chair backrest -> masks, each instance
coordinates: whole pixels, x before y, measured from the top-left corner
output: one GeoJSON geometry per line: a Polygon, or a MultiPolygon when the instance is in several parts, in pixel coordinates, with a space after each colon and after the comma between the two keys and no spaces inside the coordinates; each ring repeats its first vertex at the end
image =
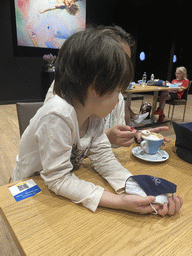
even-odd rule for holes
{"type": "Polygon", "coordinates": [[[187,101],[187,97],[191,86],[192,81],[189,81],[189,85],[187,89],[185,90],[183,95],[182,98],[182,99],[186,99],[187,101]]]}
{"type": "Polygon", "coordinates": [[[23,133],[26,128],[29,124],[30,119],[34,116],[39,108],[43,106],[43,102],[38,102],[24,103],[18,102],[16,105],[18,118],[20,134],[21,137],[23,133]]]}

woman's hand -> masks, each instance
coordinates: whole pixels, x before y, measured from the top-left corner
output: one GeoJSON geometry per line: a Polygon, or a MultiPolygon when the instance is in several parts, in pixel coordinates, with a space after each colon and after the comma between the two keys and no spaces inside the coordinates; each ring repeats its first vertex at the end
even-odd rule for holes
{"type": "MultiPolygon", "coordinates": [[[[124,210],[127,210],[135,212],[139,212],[140,214],[144,214],[154,212],[154,210],[151,206],[150,204],[154,202],[155,197],[151,196],[144,197],[133,195],[127,195],[123,194],[122,197],[123,204],[122,205],[124,210]]],[[[169,215],[173,215],[178,212],[179,212],[183,204],[183,201],[180,195],[177,196],[173,195],[168,197],[168,203],[166,203],[163,205],[157,204],[153,204],[153,206],[158,214],[162,216],[169,215]]]]}
{"type": "Polygon", "coordinates": [[[134,141],[134,137],[136,136],[137,132],[137,130],[131,128],[131,127],[123,125],[117,125],[119,126],[115,126],[106,130],[105,132],[111,144],[113,144],[119,146],[126,147],[130,147],[131,145],[134,141]]]}
{"type": "MultiPolygon", "coordinates": [[[[160,133],[158,132],[169,130],[169,127],[165,126],[160,126],[162,127],[152,128],[147,129],[151,132],[153,132],[160,133]]],[[[137,138],[138,143],[140,143],[142,131],[138,131],[138,132],[135,137],[137,138]]],[[[164,138],[164,142],[170,142],[170,140],[166,138],[164,138]]]]}
{"type": "Polygon", "coordinates": [[[168,198],[168,203],[166,203],[157,210],[158,214],[162,216],[165,216],[166,214],[170,215],[174,215],[175,213],[179,212],[179,211],[181,208],[183,204],[183,200],[181,196],[180,195],[176,196],[174,194],[168,198]]]}
{"type": "MultiPolygon", "coordinates": [[[[140,143],[142,131],[138,131],[134,129],[131,127],[123,125],[119,125],[108,129],[105,132],[111,144],[124,147],[130,147],[134,142],[134,138],[135,136],[137,140],[139,144],[140,143]]],[[[156,132],[158,133],[162,131],[169,130],[169,127],[165,126],[160,126],[162,127],[152,128],[147,129],[152,132],[156,132]]],[[[170,142],[170,140],[165,138],[164,139],[165,142],[170,142]]]]}
{"type": "Polygon", "coordinates": [[[178,212],[179,212],[183,204],[183,201],[180,195],[177,196],[173,195],[168,198],[168,203],[166,203],[162,206],[158,204],[152,203],[156,200],[154,196],[148,196],[144,197],[136,195],[121,194],[121,195],[114,194],[107,191],[104,191],[100,201],[99,206],[101,206],[109,208],[127,210],[127,211],[136,212],[141,214],[145,214],[154,212],[154,207],[158,214],[162,216],[169,215],[173,215],[178,212]],[[151,204],[153,204],[153,209],[151,205],[151,204]]]}
{"type": "MultiPolygon", "coordinates": [[[[111,193],[107,191],[104,191],[100,201],[99,206],[101,206],[109,208],[125,210],[133,212],[136,212],[141,214],[145,214],[149,213],[154,212],[154,209],[149,205],[155,201],[155,197],[153,196],[141,197],[143,196],[133,195],[123,194],[119,195],[111,193]]],[[[154,204],[154,208],[158,211],[160,207],[158,204],[154,204]]]]}
{"type": "MultiPolygon", "coordinates": [[[[120,204],[122,208],[121,209],[129,211],[136,212],[141,214],[145,214],[154,212],[154,210],[151,206],[151,204],[155,201],[155,197],[153,196],[141,197],[143,196],[133,195],[123,194],[119,196],[121,197],[121,202],[120,204]]],[[[157,212],[158,211],[160,207],[158,204],[153,205],[157,212]]]]}

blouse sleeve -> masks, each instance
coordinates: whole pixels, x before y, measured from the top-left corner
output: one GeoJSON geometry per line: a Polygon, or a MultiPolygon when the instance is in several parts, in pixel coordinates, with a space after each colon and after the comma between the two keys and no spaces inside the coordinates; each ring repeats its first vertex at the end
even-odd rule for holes
{"type": "Polygon", "coordinates": [[[122,94],[120,92],[119,97],[119,101],[116,105],[115,107],[111,112],[105,119],[105,130],[106,130],[114,126],[121,125],[126,125],[125,120],[125,107],[124,98],[122,94]]]}
{"type": "Polygon", "coordinates": [[[114,155],[112,151],[111,145],[105,133],[104,133],[96,139],[92,144],[90,148],[88,153],[95,170],[105,179],[106,179],[111,186],[117,192],[115,193],[120,193],[125,192],[125,183],[128,178],[132,175],[127,169],[122,166],[114,155]]]}
{"type": "Polygon", "coordinates": [[[48,188],[55,192],[55,193],[65,197],[71,200],[75,203],[81,203],[90,210],[94,212],[97,208],[104,190],[102,187],[94,185],[93,183],[87,182],[78,178],[76,175],[71,172],[73,168],[70,160],[73,142],[73,136],[72,130],[69,123],[65,122],[60,116],[53,114],[49,114],[48,116],[43,118],[40,122],[39,127],[35,135],[37,143],[38,143],[40,156],[43,169],[40,174],[48,188]]]}

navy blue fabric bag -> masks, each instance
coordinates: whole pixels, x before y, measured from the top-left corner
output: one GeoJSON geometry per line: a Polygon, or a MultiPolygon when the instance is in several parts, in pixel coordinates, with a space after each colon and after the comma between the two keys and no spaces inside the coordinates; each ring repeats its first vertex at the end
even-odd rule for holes
{"type": "Polygon", "coordinates": [[[128,177],[134,179],[142,188],[148,196],[156,196],[169,193],[175,193],[177,188],[177,187],[175,184],[168,181],[164,179],[148,175],[136,175],[128,177]]]}

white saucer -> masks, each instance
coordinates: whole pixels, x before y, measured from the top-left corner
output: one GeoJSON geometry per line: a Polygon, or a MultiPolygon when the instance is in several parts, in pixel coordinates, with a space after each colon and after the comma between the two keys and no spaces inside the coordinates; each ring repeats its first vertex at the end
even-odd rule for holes
{"type": "Polygon", "coordinates": [[[144,150],[139,146],[132,149],[132,151],[133,155],[139,158],[140,159],[151,162],[161,162],[165,161],[169,158],[169,154],[165,151],[163,150],[159,150],[156,154],[150,155],[144,152],[144,150]]]}

